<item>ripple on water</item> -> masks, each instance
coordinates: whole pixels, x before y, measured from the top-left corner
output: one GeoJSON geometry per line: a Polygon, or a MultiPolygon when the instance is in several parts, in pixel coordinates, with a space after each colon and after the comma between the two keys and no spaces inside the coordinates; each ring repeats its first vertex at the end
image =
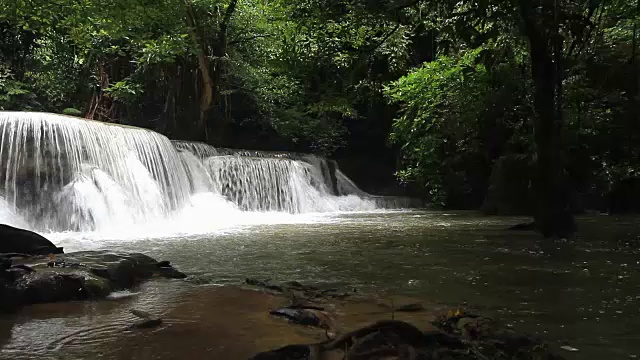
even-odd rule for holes
{"type": "Polygon", "coordinates": [[[9,342],[1,351],[0,355],[8,359],[49,359],[63,356],[67,358],[71,354],[85,350],[90,347],[114,341],[124,329],[125,319],[108,321],[99,317],[87,324],[72,318],[59,318],[27,321],[23,323],[14,325],[9,342]]]}
{"type": "MultiPolygon", "coordinates": [[[[139,309],[162,317],[164,312],[175,303],[178,296],[191,287],[187,282],[153,281],[145,284],[135,291],[124,291],[113,293],[111,301],[85,302],[72,302],[36,305],[25,308],[18,315],[0,318],[0,359],[13,359],[17,360],[30,359],[82,359],[113,358],[112,354],[117,352],[122,339],[142,335],[146,336],[152,332],[127,331],[128,327],[138,319],[129,310],[139,309]],[[95,349],[105,349],[97,355],[95,349]]],[[[161,329],[183,323],[184,320],[164,319],[161,329]]]]}

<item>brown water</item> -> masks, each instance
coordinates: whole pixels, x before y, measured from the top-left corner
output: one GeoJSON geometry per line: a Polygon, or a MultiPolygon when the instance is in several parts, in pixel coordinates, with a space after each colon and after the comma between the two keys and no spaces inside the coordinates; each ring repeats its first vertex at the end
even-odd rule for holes
{"type": "MultiPolygon", "coordinates": [[[[580,237],[573,241],[548,241],[530,233],[503,231],[507,226],[525,220],[520,218],[482,217],[473,213],[411,212],[389,212],[339,215],[304,224],[266,225],[247,227],[216,235],[180,237],[132,241],[112,240],[83,240],[74,234],[57,241],[68,249],[107,248],[145,252],[154,257],[170,260],[182,270],[192,275],[189,283],[160,281],[151,282],[130,297],[96,303],[56,304],[29,308],[16,315],[0,319],[0,358],[107,358],[178,358],[189,349],[203,351],[212,346],[205,340],[214,336],[210,324],[227,324],[225,334],[235,334],[233,338],[255,338],[255,332],[277,325],[253,305],[198,293],[212,289],[195,284],[239,284],[246,276],[346,286],[376,294],[403,294],[425,299],[434,307],[446,308],[465,306],[500,319],[519,330],[540,335],[555,345],[567,344],[581,351],[574,353],[564,352],[568,358],[591,359],[626,359],[640,356],[640,217],[587,217],[579,219],[580,237]],[[123,327],[133,319],[127,310],[133,307],[168,315],[167,326],[141,335],[123,332],[123,327]],[[257,318],[241,311],[252,306],[264,317],[262,325],[245,326],[257,318]],[[220,308],[230,311],[234,316],[220,318],[220,308]]],[[[284,328],[275,328],[266,342],[241,347],[247,352],[278,344],[278,338],[301,341],[284,328]]],[[[218,334],[216,344],[233,341],[218,334]]],[[[227,358],[243,358],[243,351],[234,353],[227,358]]],[[[236,293],[237,300],[247,298],[236,293]]]]}

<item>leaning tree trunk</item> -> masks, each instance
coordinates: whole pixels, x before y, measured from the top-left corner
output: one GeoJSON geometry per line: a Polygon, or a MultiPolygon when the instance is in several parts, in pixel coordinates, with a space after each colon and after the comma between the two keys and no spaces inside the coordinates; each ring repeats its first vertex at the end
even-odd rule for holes
{"type": "Polygon", "coordinates": [[[553,20],[554,26],[549,26],[548,18],[554,18],[555,6],[550,0],[542,0],[542,14],[534,11],[534,5],[531,0],[521,0],[520,5],[526,36],[529,40],[532,76],[534,87],[534,106],[535,114],[534,125],[537,160],[537,171],[534,177],[534,190],[536,194],[537,203],[535,217],[536,228],[546,237],[567,237],[575,233],[575,224],[570,207],[569,190],[564,171],[564,151],[561,138],[562,126],[561,109],[556,105],[562,89],[557,85],[561,82],[559,68],[554,60],[554,48],[557,52],[557,41],[558,31],[557,22],[553,20]]]}

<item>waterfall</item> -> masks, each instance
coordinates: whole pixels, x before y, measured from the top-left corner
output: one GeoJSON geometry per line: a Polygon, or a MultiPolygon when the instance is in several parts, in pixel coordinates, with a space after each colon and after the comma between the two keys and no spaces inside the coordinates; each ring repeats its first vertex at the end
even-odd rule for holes
{"type": "Polygon", "coordinates": [[[379,200],[359,190],[331,161],[308,154],[227,149],[194,142],[172,141],[154,131],[53,114],[29,112],[0,112],[0,221],[20,226],[24,225],[40,231],[106,231],[139,227],[151,229],[200,225],[217,222],[238,221],[252,213],[270,213],[291,214],[350,211],[369,211],[381,206],[379,200]]]}
{"type": "Polygon", "coordinates": [[[290,213],[328,212],[362,210],[372,210],[376,208],[375,202],[362,196],[346,193],[339,197],[333,188],[329,167],[326,160],[313,155],[292,153],[214,148],[207,144],[179,141],[174,141],[175,146],[179,149],[192,180],[192,188],[197,189],[203,187],[223,196],[244,211],[263,212],[280,211],[290,213]]]}
{"type": "Polygon", "coordinates": [[[189,182],[180,157],[167,137],[148,130],[113,125],[53,114],[21,112],[1,112],[0,117],[0,166],[1,194],[11,210],[20,214],[41,229],[60,229],[77,230],[98,229],[110,226],[121,226],[123,222],[141,223],[162,216],[166,216],[186,203],[190,195],[189,182]]]}

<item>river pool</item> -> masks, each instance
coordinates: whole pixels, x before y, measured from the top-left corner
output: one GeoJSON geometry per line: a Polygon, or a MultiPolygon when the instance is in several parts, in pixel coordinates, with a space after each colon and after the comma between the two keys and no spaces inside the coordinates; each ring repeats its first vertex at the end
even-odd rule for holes
{"type": "MultiPolygon", "coordinates": [[[[114,239],[104,235],[83,233],[54,234],[49,237],[67,251],[105,249],[143,252],[156,258],[171,260],[181,271],[190,274],[189,285],[239,284],[247,277],[329,284],[351,287],[363,292],[410,295],[445,308],[466,307],[499,319],[521,331],[537,334],[555,345],[567,344],[580,351],[563,353],[567,358],[586,359],[628,359],[640,356],[640,218],[601,216],[579,218],[580,233],[577,239],[570,241],[545,240],[532,233],[504,230],[509,226],[527,219],[514,217],[485,217],[473,212],[375,211],[374,212],[295,216],[279,223],[274,219],[221,229],[218,233],[203,235],[177,235],[167,238],[114,239]]],[[[24,342],[24,336],[56,337],[65,330],[63,318],[77,316],[60,312],[55,315],[31,320],[28,312],[2,319],[0,337],[4,350],[0,354],[14,359],[28,353],[29,342],[24,342]]],[[[90,335],[84,346],[87,354],[92,353],[90,335]]],[[[65,359],[63,347],[51,351],[65,359]]],[[[85,307],[82,316],[91,318],[91,310],[85,307]]],[[[94,336],[106,336],[103,330],[94,336]]],[[[173,282],[171,288],[182,286],[173,282]]]]}

